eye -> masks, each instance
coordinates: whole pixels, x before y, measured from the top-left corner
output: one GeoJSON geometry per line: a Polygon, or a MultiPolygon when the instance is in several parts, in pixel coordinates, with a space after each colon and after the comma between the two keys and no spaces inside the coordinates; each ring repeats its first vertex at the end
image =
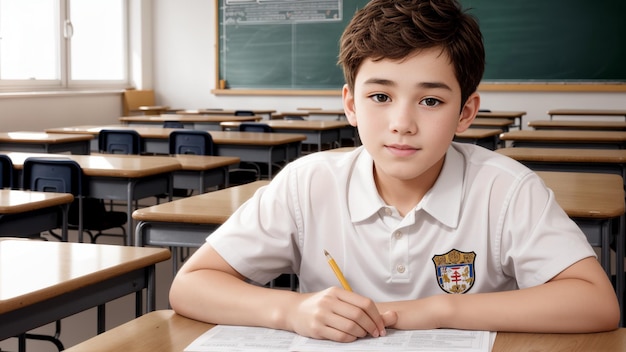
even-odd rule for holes
{"type": "Polygon", "coordinates": [[[382,103],[391,101],[388,95],[380,93],[378,93],[370,96],[370,98],[376,102],[382,103]]]}
{"type": "Polygon", "coordinates": [[[429,106],[430,107],[434,107],[440,104],[441,102],[441,101],[435,98],[426,98],[419,102],[423,105],[429,106]]]}

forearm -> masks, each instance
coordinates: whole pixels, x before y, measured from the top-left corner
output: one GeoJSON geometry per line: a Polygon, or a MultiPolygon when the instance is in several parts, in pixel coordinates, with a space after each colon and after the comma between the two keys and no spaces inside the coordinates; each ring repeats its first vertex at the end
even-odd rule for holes
{"type": "Polygon", "coordinates": [[[503,292],[476,294],[450,295],[439,295],[420,300],[379,304],[379,311],[393,310],[398,312],[398,321],[394,328],[405,329],[451,328],[475,330],[529,332],[592,332],[616,329],[619,318],[619,310],[613,293],[603,289],[599,295],[597,287],[587,281],[572,279],[565,279],[526,289],[503,292]]]}
{"type": "Polygon", "coordinates": [[[265,288],[247,283],[231,275],[222,272],[211,270],[197,270],[177,276],[170,292],[170,301],[173,309],[180,314],[198,320],[218,324],[261,326],[279,329],[285,329],[285,302],[292,300],[297,293],[291,291],[265,288]]]}

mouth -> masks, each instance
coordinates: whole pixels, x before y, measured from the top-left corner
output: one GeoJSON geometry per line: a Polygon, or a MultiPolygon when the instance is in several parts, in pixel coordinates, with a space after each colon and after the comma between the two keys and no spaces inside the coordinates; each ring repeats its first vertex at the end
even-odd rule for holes
{"type": "Polygon", "coordinates": [[[391,144],[385,146],[387,150],[389,150],[393,155],[400,156],[407,156],[415,154],[421,148],[412,147],[414,146],[395,144],[391,144]]]}

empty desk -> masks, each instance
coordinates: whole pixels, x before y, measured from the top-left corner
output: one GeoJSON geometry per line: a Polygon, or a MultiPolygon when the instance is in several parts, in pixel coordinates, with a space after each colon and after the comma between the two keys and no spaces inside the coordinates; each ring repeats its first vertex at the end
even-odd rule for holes
{"type": "Polygon", "coordinates": [[[500,129],[504,132],[509,132],[510,127],[514,127],[514,120],[501,118],[475,118],[469,128],[491,128],[500,129]]]}
{"type": "Polygon", "coordinates": [[[68,193],[37,192],[31,191],[0,189],[0,236],[5,237],[25,237],[45,231],[62,228],[62,233],[61,237],[63,241],[67,241],[68,235],[68,212],[69,204],[73,201],[74,197],[68,193]],[[62,214],[61,219],[61,223],[59,223],[59,211],[62,214]]]}
{"type": "Polygon", "coordinates": [[[528,126],[536,130],[544,130],[548,129],[559,130],[589,130],[612,131],[626,131],[626,121],[597,121],[569,120],[536,120],[528,123],[528,126]]]}
{"type": "Polygon", "coordinates": [[[609,117],[613,116],[622,117],[622,116],[626,119],[626,110],[617,109],[619,110],[607,109],[552,109],[548,111],[551,121],[554,116],[602,116],[609,117]]]}
{"type": "MultiPolygon", "coordinates": [[[[180,170],[182,166],[176,158],[165,156],[158,157],[154,156],[150,157],[135,155],[95,154],[93,155],[52,155],[56,157],[67,158],[75,161],[80,165],[87,180],[85,195],[95,198],[111,200],[123,200],[127,206],[128,222],[126,226],[126,233],[125,244],[132,245],[134,228],[132,220],[132,212],[135,207],[133,201],[162,194],[172,194],[172,176],[174,171],[180,170]]],[[[21,170],[25,159],[32,156],[43,156],[28,153],[11,152],[6,153],[12,161],[15,169],[21,170]]]]}
{"type": "Polygon", "coordinates": [[[239,111],[249,111],[256,115],[260,115],[264,116],[264,119],[272,119],[272,114],[276,112],[276,110],[270,109],[247,109],[243,108],[241,109],[194,109],[178,110],[174,113],[181,115],[235,115],[239,111]]]}
{"type": "Polygon", "coordinates": [[[475,144],[491,150],[495,150],[498,146],[500,142],[498,138],[502,131],[501,129],[468,128],[466,131],[456,134],[453,140],[457,142],[475,144]]]}
{"type": "Polygon", "coordinates": [[[104,304],[127,294],[136,293],[136,317],[144,313],[142,293],[146,288],[146,311],[153,311],[155,307],[155,264],[170,259],[169,250],[160,248],[146,248],[91,244],[13,239],[0,239],[0,340],[6,339],[91,308],[98,307],[97,334],[105,331],[105,313],[104,304]]]}
{"type": "Polygon", "coordinates": [[[198,193],[204,193],[208,187],[217,186],[229,187],[229,167],[238,164],[240,160],[238,157],[216,156],[194,155],[175,155],[173,156],[181,165],[181,169],[174,172],[173,179],[173,184],[174,188],[192,189],[198,191],[198,193]]]}
{"type": "Polygon", "coordinates": [[[479,111],[476,116],[478,118],[483,118],[512,119],[517,123],[509,127],[517,127],[521,129],[522,123],[522,117],[527,113],[524,111],[479,111]]]}
{"type": "Polygon", "coordinates": [[[130,116],[120,117],[119,119],[122,124],[135,127],[163,127],[163,124],[167,121],[174,121],[182,123],[185,128],[200,130],[221,130],[220,123],[227,121],[258,121],[263,118],[260,116],[245,116],[223,115],[161,115],[159,116],[130,116]]]}
{"type": "MultiPolygon", "coordinates": [[[[346,121],[308,120],[286,120],[274,119],[276,120],[264,121],[263,123],[269,125],[275,132],[282,133],[293,133],[305,135],[306,139],[302,143],[316,146],[318,151],[321,151],[324,144],[329,144],[331,149],[339,145],[341,141],[341,131],[347,128],[354,132],[355,128],[346,121]]],[[[221,125],[223,129],[238,130],[240,122],[223,122],[221,125]]]]}
{"type": "Polygon", "coordinates": [[[508,132],[500,134],[500,139],[505,142],[510,140],[512,147],[544,147],[567,148],[585,148],[608,149],[624,149],[626,146],[626,131],[582,131],[560,130],[521,130],[508,132]]]}
{"type": "Polygon", "coordinates": [[[74,154],[90,154],[90,147],[91,137],[80,134],[58,134],[38,132],[19,131],[21,132],[0,132],[0,149],[27,152],[52,153],[61,153],[68,152],[74,154]]]}
{"type": "MultiPolygon", "coordinates": [[[[270,181],[258,181],[246,184],[177,200],[136,210],[132,215],[134,220],[138,221],[136,231],[136,246],[148,245],[172,247],[200,247],[211,233],[232,215],[234,211],[252,196],[257,189],[267,184],[270,181]]],[[[173,251],[174,272],[177,268],[176,251],[173,251]]]]}

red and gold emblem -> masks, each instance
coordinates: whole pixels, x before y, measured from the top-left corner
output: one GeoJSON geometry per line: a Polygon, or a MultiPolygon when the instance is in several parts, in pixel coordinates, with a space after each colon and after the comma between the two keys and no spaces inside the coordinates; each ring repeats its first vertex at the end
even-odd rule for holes
{"type": "Polygon", "coordinates": [[[434,263],[436,271],[437,281],[441,289],[448,293],[452,293],[456,294],[465,293],[469,291],[473,285],[475,280],[474,263],[476,255],[475,252],[463,252],[453,249],[446,253],[441,255],[435,255],[432,259],[434,263]]]}

